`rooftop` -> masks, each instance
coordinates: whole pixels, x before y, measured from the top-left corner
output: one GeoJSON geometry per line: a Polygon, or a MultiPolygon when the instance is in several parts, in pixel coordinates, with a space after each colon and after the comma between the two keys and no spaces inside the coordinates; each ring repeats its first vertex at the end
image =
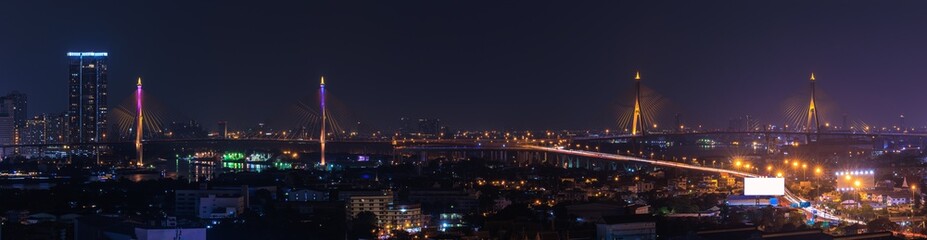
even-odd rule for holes
{"type": "Polygon", "coordinates": [[[67,56],[72,57],[104,57],[108,56],[108,52],[69,52],[68,51],[67,56]]]}

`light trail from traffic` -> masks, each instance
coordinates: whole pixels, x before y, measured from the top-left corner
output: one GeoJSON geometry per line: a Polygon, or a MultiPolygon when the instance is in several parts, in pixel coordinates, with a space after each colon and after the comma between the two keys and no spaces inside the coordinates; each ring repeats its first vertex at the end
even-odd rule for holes
{"type": "MultiPolygon", "coordinates": [[[[766,177],[766,176],[750,173],[726,169],[698,166],[671,161],[647,159],[629,156],[615,154],[596,152],[577,150],[572,150],[548,147],[526,145],[518,146],[519,147],[541,151],[603,159],[609,160],[639,162],[660,166],[689,169],[703,171],[729,174],[742,177],[766,177]]],[[[865,225],[865,222],[853,219],[833,215],[821,210],[817,209],[813,207],[799,208],[799,209],[823,219],[840,221],[850,223],[855,223],[865,225]]],[[[791,192],[786,189],[785,195],[783,197],[791,203],[799,204],[807,201],[791,192]]]]}

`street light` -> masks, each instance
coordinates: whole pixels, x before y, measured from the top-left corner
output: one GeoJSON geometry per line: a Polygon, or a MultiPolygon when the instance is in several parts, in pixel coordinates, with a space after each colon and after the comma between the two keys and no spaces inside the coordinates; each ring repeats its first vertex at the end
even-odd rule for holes
{"type": "Polygon", "coordinates": [[[803,163],[801,167],[802,167],[803,177],[804,178],[806,178],[807,164],[808,163],[803,163]]]}
{"type": "Polygon", "coordinates": [[[917,191],[916,185],[911,185],[911,188],[910,186],[912,196],[911,201],[911,215],[913,219],[913,217],[915,213],[915,204],[916,198],[915,200],[915,195],[916,189],[917,191]]]}

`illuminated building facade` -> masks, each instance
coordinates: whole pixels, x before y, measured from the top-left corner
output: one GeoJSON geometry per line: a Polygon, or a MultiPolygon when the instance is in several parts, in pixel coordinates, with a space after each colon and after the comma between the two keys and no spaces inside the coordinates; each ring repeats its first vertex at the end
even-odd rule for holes
{"type": "MultiPolygon", "coordinates": [[[[13,144],[14,132],[14,121],[12,116],[0,113],[0,145],[9,145],[13,144]]],[[[7,156],[12,155],[12,149],[4,148],[0,153],[0,161],[7,156]]]]}
{"type": "Polygon", "coordinates": [[[25,126],[27,118],[27,96],[24,94],[17,91],[14,91],[0,98],[0,101],[3,105],[4,110],[3,111],[13,118],[13,122],[14,126],[12,139],[14,144],[20,144],[22,139],[22,132],[25,126]]]}
{"type": "Polygon", "coordinates": [[[247,193],[247,189],[243,190],[239,189],[202,189],[198,190],[177,190],[175,197],[175,213],[177,216],[188,217],[211,218],[223,218],[235,216],[243,212],[247,205],[248,200],[247,193]]]}
{"type": "MultiPolygon", "coordinates": [[[[65,114],[51,115],[45,114],[41,114],[26,120],[23,128],[19,131],[20,143],[26,145],[51,144],[65,143],[68,132],[67,131],[67,125],[68,119],[65,114]]],[[[37,154],[41,153],[41,149],[33,148],[25,148],[19,153],[29,156],[37,156],[37,154]]]]}
{"type": "Polygon", "coordinates": [[[27,120],[24,128],[21,135],[23,144],[45,144],[49,142],[48,124],[49,118],[45,115],[40,115],[28,120],[27,120]]]}
{"type": "Polygon", "coordinates": [[[440,136],[441,130],[441,120],[435,118],[431,119],[427,118],[418,119],[418,125],[419,131],[421,136],[428,137],[436,137],[440,136]]]}
{"type": "Polygon", "coordinates": [[[410,232],[419,232],[424,226],[421,204],[402,204],[394,202],[394,197],[391,191],[385,191],[380,194],[374,195],[365,195],[351,196],[347,202],[348,212],[352,218],[357,216],[360,212],[371,212],[375,214],[377,218],[379,227],[388,230],[404,230],[410,232]]]}
{"type": "Polygon", "coordinates": [[[68,111],[70,131],[69,136],[69,142],[75,143],[102,142],[106,140],[108,111],[107,98],[108,52],[68,52],[69,62],[69,104],[68,111]]]}

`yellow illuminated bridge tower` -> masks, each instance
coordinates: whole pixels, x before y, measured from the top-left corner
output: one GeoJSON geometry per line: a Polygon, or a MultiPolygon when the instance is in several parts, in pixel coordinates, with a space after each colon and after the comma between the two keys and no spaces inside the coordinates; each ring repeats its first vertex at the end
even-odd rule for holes
{"type": "Polygon", "coordinates": [[[635,78],[635,84],[636,92],[633,113],[631,135],[641,135],[645,132],[644,127],[644,123],[642,114],[641,101],[642,96],[641,95],[641,79],[639,71],[635,74],[634,80],[635,78]]]}
{"type": "Polygon", "coordinates": [[[808,110],[808,114],[807,125],[809,127],[808,131],[814,133],[818,133],[820,125],[820,119],[819,114],[817,110],[816,104],[815,81],[815,77],[813,71],[810,78],[811,98],[808,110]]]}

